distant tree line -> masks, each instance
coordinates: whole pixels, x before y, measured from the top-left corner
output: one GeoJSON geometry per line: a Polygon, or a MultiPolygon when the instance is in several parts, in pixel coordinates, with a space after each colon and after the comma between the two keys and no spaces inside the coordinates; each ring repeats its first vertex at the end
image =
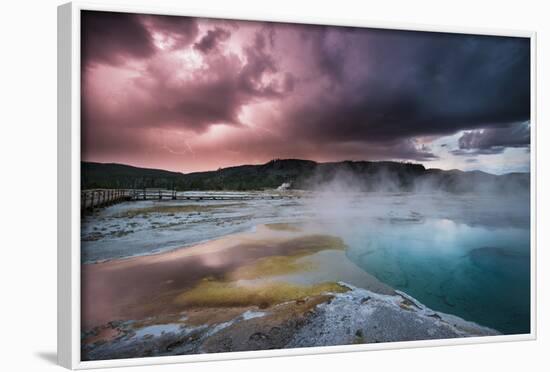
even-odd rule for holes
{"type": "Polygon", "coordinates": [[[349,161],[329,163],[317,163],[313,161],[296,159],[276,159],[261,165],[245,165],[219,169],[215,171],[199,172],[185,174],[156,169],[139,168],[126,165],[83,162],[81,166],[82,189],[105,188],[127,188],[131,189],[154,188],[170,189],[179,191],[198,190],[232,190],[241,191],[274,189],[285,183],[289,183],[291,188],[309,190],[333,183],[346,183],[356,189],[366,191],[394,191],[441,190],[453,192],[486,191],[501,191],[512,192],[529,189],[529,174],[517,173],[499,176],[477,171],[471,172],[464,172],[456,170],[446,171],[435,169],[425,169],[424,165],[399,162],[389,162],[349,161]]]}

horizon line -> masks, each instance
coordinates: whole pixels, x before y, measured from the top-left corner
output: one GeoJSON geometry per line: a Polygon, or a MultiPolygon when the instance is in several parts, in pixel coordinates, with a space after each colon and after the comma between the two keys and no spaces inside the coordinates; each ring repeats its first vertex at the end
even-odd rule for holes
{"type": "Polygon", "coordinates": [[[516,171],[497,174],[481,170],[464,170],[456,168],[449,169],[435,168],[429,168],[419,162],[388,160],[353,160],[331,161],[321,162],[309,159],[291,158],[275,158],[266,162],[260,163],[246,163],[213,169],[189,172],[186,173],[181,171],[170,170],[162,168],[153,168],[144,166],[140,166],[126,163],[110,162],[89,161],[81,159],[81,163],[92,163],[106,165],[117,165],[150,170],[155,170],[174,173],[178,173],[184,175],[209,172],[215,172],[220,170],[245,166],[260,166],[276,161],[287,161],[292,160],[312,162],[318,164],[331,164],[351,162],[359,163],[357,162],[384,163],[393,163],[417,165],[423,166],[425,170],[435,170],[451,172],[452,171],[458,171],[466,173],[477,172],[485,173],[491,175],[497,176],[511,174],[530,174],[530,171],[523,172],[521,171],[516,171]]]}

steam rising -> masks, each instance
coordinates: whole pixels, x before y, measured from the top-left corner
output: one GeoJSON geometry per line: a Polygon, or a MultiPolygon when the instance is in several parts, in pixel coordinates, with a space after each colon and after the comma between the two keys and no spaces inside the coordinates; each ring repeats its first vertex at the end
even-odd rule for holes
{"type": "Polygon", "coordinates": [[[309,226],[320,230],[336,228],[339,235],[350,235],[350,230],[361,229],[361,225],[377,223],[406,224],[421,224],[427,219],[439,219],[474,225],[497,226],[529,226],[530,199],[529,182],[529,174],[511,174],[503,176],[496,176],[480,172],[471,172],[467,173],[458,171],[444,172],[435,171],[412,179],[404,179],[402,174],[384,170],[366,177],[350,171],[341,169],[329,174],[316,174],[308,180],[312,190],[312,197],[306,200],[307,209],[311,211],[314,223],[309,226]]]}

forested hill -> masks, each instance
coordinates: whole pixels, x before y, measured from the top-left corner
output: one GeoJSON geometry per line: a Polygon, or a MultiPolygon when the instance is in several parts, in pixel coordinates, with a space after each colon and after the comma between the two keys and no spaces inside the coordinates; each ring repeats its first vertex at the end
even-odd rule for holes
{"type": "Polygon", "coordinates": [[[171,188],[176,179],[183,177],[183,173],[173,172],[157,169],[142,168],[122,164],[110,163],[81,162],[81,175],[82,189],[101,188],[141,188],[145,186],[150,187],[171,188]]]}
{"type": "Polygon", "coordinates": [[[328,188],[370,191],[419,191],[440,190],[452,192],[491,191],[517,192],[529,190],[529,173],[512,173],[498,176],[478,171],[466,172],[455,170],[446,171],[437,169],[427,169],[422,165],[418,164],[394,162],[349,161],[329,163],[319,163],[307,160],[291,159],[277,159],[261,165],[244,165],[219,169],[214,171],[198,172],[185,174],[157,169],[140,168],[121,164],[109,164],[86,162],[81,163],[83,189],[98,188],[161,188],[181,190],[253,190],[274,189],[285,183],[289,183],[293,189],[306,189],[328,188]]]}

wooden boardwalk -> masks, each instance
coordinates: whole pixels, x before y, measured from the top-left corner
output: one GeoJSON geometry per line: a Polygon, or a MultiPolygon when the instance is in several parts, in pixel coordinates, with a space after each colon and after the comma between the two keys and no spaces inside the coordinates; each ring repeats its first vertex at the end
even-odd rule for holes
{"type": "Polygon", "coordinates": [[[258,193],[228,194],[221,192],[215,194],[207,192],[202,193],[192,192],[179,192],[170,190],[144,189],[95,189],[91,190],[83,190],[81,193],[81,211],[92,210],[127,201],[150,200],[187,200],[196,201],[219,200],[232,200],[236,201],[251,200],[266,200],[289,199],[297,199],[302,197],[298,195],[258,193]]]}
{"type": "Polygon", "coordinates": [[[131,190],[107,189],[95,189],[93,190],[85,190],[81,191],[81,209],[82,211],[105,207],[111,205],[125,201],[129,201],[132,200],[132,195],[131,190]]]}

